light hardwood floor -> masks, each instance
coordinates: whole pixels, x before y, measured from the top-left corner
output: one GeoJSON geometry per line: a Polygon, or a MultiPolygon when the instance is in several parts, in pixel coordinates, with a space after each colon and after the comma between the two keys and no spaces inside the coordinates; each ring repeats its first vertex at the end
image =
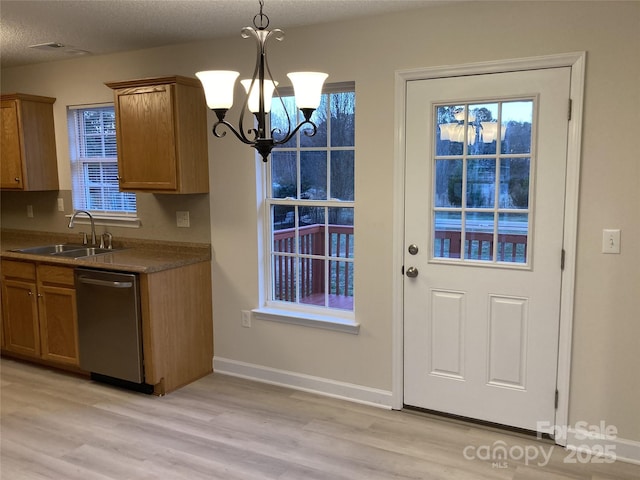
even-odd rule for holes
{"type": "Polygon", "coordinates": [[[619,462],[612,464],[564,464],[567,452],[546,442],[406,411],[390,411],[217,374],[213,374],[164,397],[155,397],[126,391],[41,367],[1,359],[1,448],[0,477],[4,480],[134,480],[239,480],[272,479],[284,480],[489,479],[556,480],[569,479],[616,480],[640,478],[640,467],[619,462]],[[464,452],[469,456],[479,447],[493,448],[502,442],[516,455],[525,448],[552,451],[549,465],[539,466],[542,458],[529,462],[508,458],[498,466],[487,460],[466,460],[464,452]]]}

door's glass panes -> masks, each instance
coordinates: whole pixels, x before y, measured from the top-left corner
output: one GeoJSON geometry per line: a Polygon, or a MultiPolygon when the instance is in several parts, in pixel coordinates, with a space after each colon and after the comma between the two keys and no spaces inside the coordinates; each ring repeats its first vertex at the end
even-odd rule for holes
{"type": "Polygon", "coordinates": [[[300,199],[323,200],[327,199],[327,151],[301,151],[300,168],[301,184],[300,199]]]}
{"type": "Polygon", "coordinates": [[[474,212],[467,212],[465,224],[465,258],[473,260],[493,260],[494,221],[494,213],[474,212]]]}
{"type": "MultiPolygon", "coordinates": [[[[311,120],[317,127],[316,135],[308,136],[303,132],[308,131],[311,133],[312,129],[311,127],[306,125],[302,127],[299,134],[300,136],[300,147],[317,147],[326,148],[327,144],[327,107],[328,95],[325,94],[321,96],[321,102],[318,108],[312,114],[311,120]]],[[[299,121],[303,120],[303,116],[300,116],[299,121]]]]}
{"type": "MultiPolygon", "coordinates": [[[[270,115],[270,127],[273,132],[273,137],[276,141],[284,139],[290,128],[294,128],[297,123],[297,110],[295,106],[295,100],[293,96],[290,97],[273,97],[270,115]],[[287,118],[287,111],[289,116],[287,118]]],[[[285,144],[278,146],[280,147],[296,148],[296,135],[290,141],[285,144]]]]}
{"type": "Polygon", "coordinates": [[[322,259],[303,257],[299,259],[300,289],[300,302],[305,304],[319,306],[326,306],[325,283],[326,260],[322,259]]]}
{"type": "Polygon", "coordinates": [[[477,159],[475,160],[469,160],[467,166],[466,203],[466,208],[493,208],[495,199],[496,163],[495,159],[477,159]]]}
{"type": "Polygon", "coordinates": [[[463,160],[436,160],[435,165],[435,174],[434,203],[436,207],[451,207],[460,208],[462,205],[462,186],[463,160]]]}
{"type": "Polygon", "coordinates": [[[330,192],[331,198],[344,201],[354,201],[354,150],[336,150],[331,153],[331,175],[330,192]]]}
{"type": "Polygon", "coordinates": [[[499,207],[511,209],[528,209],[529,204],[530,166],[530,158],[506,158],[500,160],[500,196],[499,207]]]}
{"type": "Polygon", "coordinates": [[[496,151],[497,139],[498,103],[488,103],[486,104],[474,104],[469,106],[469,112],[467,122],[469,128],[467,133],[468,151],[469,155],[495,155],[496,151]]]}
{"type": "Polygon", "coordinates": [[[330,94],[331,128],[331,145],[335,147],[338,146],[355,146],[355,92],[343,92],[330,94]]]}
{"type": "Polygon", "coordinates": [[[433,254],[435,258],[454,258],[459,259],[461,250],[462,222],[462,214],[459,212],[450,212],[436,211],[434,217],[434,231],[433,246],[434,250],[433,254]]]}
{"type": "Polygon", "coordinates": [[[353,258],[354,250],[354,229],[353,224],[354,216],[354,212],[353,208],[333,208],[329,208],[328,235],[329,244],[328,247],[328,255],[334,257],[353,258]]]}
{"type": "Polygon", "coordinates": [[[271,174],[272,190],[271,194],[272,198],[297,198],[297,175],[296,152],[288,151],[274,150],[271,155],[271,174]]]}
{"type": "Polygon", "coordinates": [[[271,258],[273,263],[272,268],[273,276],[272,280],[273,290],[273,298],[279,301],[292,302],[296,302],[297,280],[296,257],[281,255],[275,255],[271,258]]]}
{"type": "Polygon", "coordinates": [[[531,153],[533,113],[533,100],[522,101],[506,102],[502,104],[502,118],[501,116],[502,127],[505,131],[505,135],[501,150],[502,153],[510,154],[531,153]]]}
{"type": "Polygon", "coordinates": [[[498,261],[504,262],[523,263],[527,263],[529,220],[529,215],[524,213],[500,213],[498,221],[498,261]]]}
{"type": "Polygon", "coordinates": [[[436,140],[435,144],[436,155],[440,156],[447,155],[462,155],[465,138],[465,125],[466,111],[465,106],[459,105],[449,105],[445,106],[440,106],[436,108],[436,140]]]}

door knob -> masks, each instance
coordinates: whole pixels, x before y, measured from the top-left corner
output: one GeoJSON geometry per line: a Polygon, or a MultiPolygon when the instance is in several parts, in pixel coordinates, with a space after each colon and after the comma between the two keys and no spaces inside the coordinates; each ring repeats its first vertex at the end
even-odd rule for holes
{"type": "Polygon", "coordinates": [[[419,249],[417,245],[413,244],[412,244],[408,247],[408,251],[411,255],[415,255],[418,253],[419,249]]]}
{"type": "Polygon", "coordinates": [[[418,269],[414,267],[409,267],[406,271],[406,275],[411,278],[414,278],[418,276],[418,269]]]}

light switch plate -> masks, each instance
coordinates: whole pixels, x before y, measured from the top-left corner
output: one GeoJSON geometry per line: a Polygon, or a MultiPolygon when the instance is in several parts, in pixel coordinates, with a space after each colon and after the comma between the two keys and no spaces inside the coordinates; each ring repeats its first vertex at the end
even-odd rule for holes
{"type": "Polygon", "coordinates": [[[619,229],[604,229],[602,239],[602,253],[609,254],[620,254],[620,241],[621,233],[619,229]]]}
{"type": "Polygon", "coordinates": [[[190,227],[190,224],[189,211],[177,211],[176,214],[176,221],[177,227],[182,227],[186,228],[190,227]]]}

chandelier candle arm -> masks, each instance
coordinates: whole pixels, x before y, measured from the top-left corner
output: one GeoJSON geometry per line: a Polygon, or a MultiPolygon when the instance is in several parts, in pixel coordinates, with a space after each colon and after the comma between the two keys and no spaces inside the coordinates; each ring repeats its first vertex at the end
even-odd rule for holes
{"type": "Polygon", "coordinates": [[[320,104],[323,84],[328,75],[320,72],[295,72],[287,74],[293,85],[297,109],[301,110],[304,120],[292,129],[290,116],[282,99],[280,101],[287,119],[288,128],[280,140],[272,138],[277,129],[269,131],[267,127],[268,119],[274,92],[280,98],[277,89],[278,82],[273,79],[268,65],[266,48],[268,39],[273,38],[279,41],[284,40],[284,33],[281,29],[266,30],[270,20],[262,11],[264,1],[260,0],[260,13],[253,18],[254,27],[244,27],[241,31],[242,38],[252,37],[256,40],[257,50],[256,63],[252,78],[241,81],[246,93],[237,128],[224,119],[226,114],[233,104],[233,95],[238,72],[232,71],[203,71],[196,73],[204,88],[207,106],[216,113],[217,121],[213,127],[213,135],[219,138],[225,136],[226,131],[218,131],[218,127],[224,126],[229,130],[242,142],[255,148],[265,162],[275,146],[287,143],[304,126],[309,126],[310,130],[304,130],[304,135],[311,136],[316,135],[317,127],[311,120],[311,116],[320,104]],[[246,109],[252,112],[258,127],[245,130],[243,123],[246,109]]]}

